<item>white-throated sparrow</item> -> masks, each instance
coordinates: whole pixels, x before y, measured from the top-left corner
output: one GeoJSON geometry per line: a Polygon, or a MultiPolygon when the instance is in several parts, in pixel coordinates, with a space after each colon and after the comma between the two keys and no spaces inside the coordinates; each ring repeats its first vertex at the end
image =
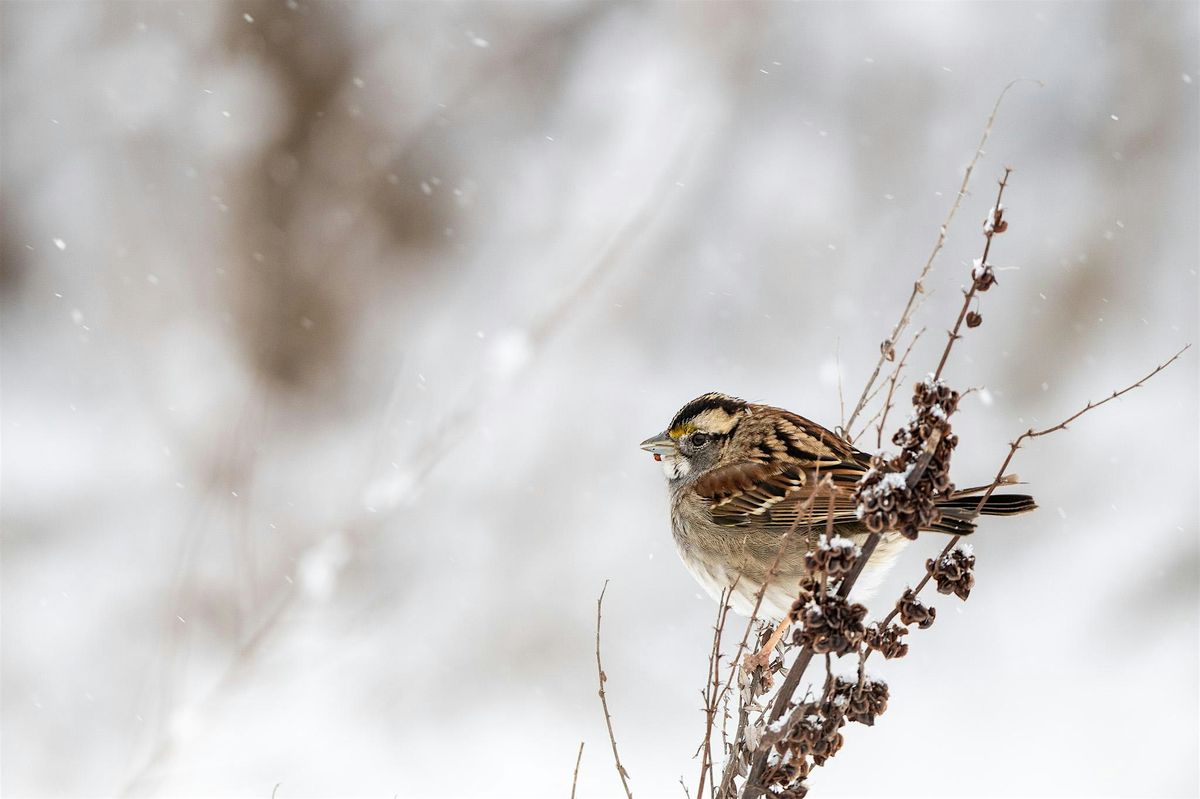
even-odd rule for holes
{"type": "MultiPolygon", "coordinates": [[[[776,573],[764,593],[758,618],[783,620],[799,592],[799,584],[805,574],[804,555],[826,529],[832,511],[834,532],[861,545],[869,533],[858,517],[853,489],[871,465],[871,458],[825,428],[786,410],[747,402],[721,393],[707,393],[688,403],[675,416],[666,430],[640,444],[661,461],[669,481],[673,537],[685,566],[714,599],[730,588],[732,609],[745,616],[751,616],[757,596],[778,555],[776,573]],[[827,475],[837,489],[830,500],[823,494],[801,511],[801,507],[827,475]],[[790,529],[796,530],[780,554],[783,535],[790,529]]],[[[856,587],[856,593],[868,593],[876,586],[907,540],[898,532],[884,532],[856,587]]],[[[937,503],[941,518],[926,529],[952,534],[970,534],[978,498],[960,496],[937,503]]],[[[1013,515],[1037,507],[1029,495],[991,495],[981,511],[989,515],[1013,515]]]]}

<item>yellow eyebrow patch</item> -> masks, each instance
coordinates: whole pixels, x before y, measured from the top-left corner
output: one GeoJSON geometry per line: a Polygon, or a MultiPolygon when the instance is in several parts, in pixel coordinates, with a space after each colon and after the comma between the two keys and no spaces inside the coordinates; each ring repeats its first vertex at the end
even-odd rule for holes
{"type": "Polygon", "coordinates": [[[676,426],[667,433],[673,439],[678,439],[696,430],[696,426],[691,423],[687,423],[676,426]]]}

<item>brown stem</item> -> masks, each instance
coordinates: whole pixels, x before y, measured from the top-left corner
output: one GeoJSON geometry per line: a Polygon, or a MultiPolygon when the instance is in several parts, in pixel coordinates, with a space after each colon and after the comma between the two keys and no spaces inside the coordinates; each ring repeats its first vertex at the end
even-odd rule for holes
{"type": "MultiPolygon", "coordinates": [[[[935,382],[940,378],[953,346],[958,339],[961,326],[970,308],[970,304],[977,291],[978,281],[973,279],[969,290],[965,292],[963,305],[953,328],[948,334],[948,341],[944,349],[933,378],[935,382]]],[[[997,231],[990,224],[985,231],[985,244],[980,264],[981,269],[986,268],[992,240],[997,231]]],[[[999,184],[999,188],[994,208],[999,209],[1008,178],[1013,170],[1007,166],[999,184]]]]}
{"type": "Polygon", "coordinates": [[[574,770],[571,791],[571,799],[575,799],[579,772],[582,755],[584,747],[584,742],[581,741],[574,770]]]}
{"type": "MultiPolygon", "coordinates": [[[[882,431],[886,423],[887,417],[892,407],[892,401],[896,385],[909,355],[925,329],[921,328],[911,340],[890,378],[889,386],[885,401],[877,428],[877,449],[882,447],[882,431]]],[[[869,425],[863,430],[869,429],[869,425]]]]}
{"type": "Polygon", "coordinates": [[[722,590],[717,620],[715,625],[712,645],[709,658],[708,674],[705,684],[705,733],[701,749],[701,760],[700,773],[696,794],[698,798],[703,796],[706,778],[715,785],[715,781],[712,775],[711,742],[714,721],[721,696],[720,661],[720,647],[727,615],[730,608],[729,599],[732,592],[732,588],[722,590]]]}
{"type": "Polygon", "coordinates": [[[618,772],[627,799],[634,799],[628,784],[628,774],[620,760],[611,717],[606,699],[605,684],[607,678],[602,666],[600,636],[602,613],[602,603],[607,588],[608,580],[606,580],[597,602],[597,614],[595,648],[599,686],[599,693],[614,757],[615,766],[618,772]]]}

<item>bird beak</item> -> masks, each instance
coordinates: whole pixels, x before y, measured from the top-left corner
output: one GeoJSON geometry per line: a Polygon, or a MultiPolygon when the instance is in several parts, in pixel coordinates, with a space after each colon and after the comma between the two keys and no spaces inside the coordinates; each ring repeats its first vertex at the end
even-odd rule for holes
{"type": "Polygon", "coordinates": [[[640,444],[641,449],[653,454],[656,461],[660,461],[664,455],[678,455],[678,448],[677,444],[667,433],[663,432],[647,439],[640,444]]]}

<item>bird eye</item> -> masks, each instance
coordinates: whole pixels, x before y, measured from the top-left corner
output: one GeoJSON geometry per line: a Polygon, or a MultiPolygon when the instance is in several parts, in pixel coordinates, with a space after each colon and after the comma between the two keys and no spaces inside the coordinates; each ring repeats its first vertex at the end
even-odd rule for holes
{"type": "Polygon", "coordinates": [[[710,436],[702,432],[697,432],[692,435],[691,443],[693,447],[700,448],[704,446],[709,442],[710,436]]]}

